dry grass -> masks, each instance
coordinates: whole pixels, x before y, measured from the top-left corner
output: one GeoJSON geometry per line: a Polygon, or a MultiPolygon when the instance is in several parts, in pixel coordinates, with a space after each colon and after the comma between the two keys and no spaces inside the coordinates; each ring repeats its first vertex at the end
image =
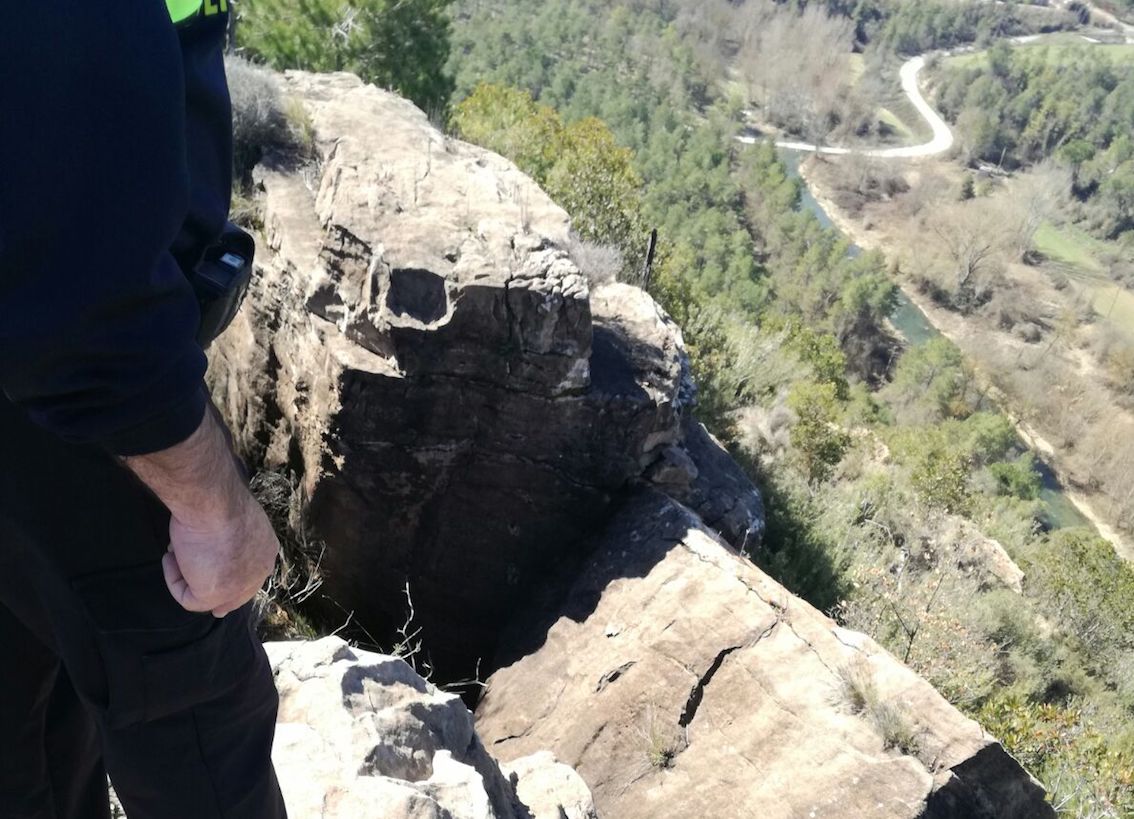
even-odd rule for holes
{"type": "Polygon", "coordinates": [[[903,709],[896,703],[883,699],[879,694],[872,669],[867,660],[857,656],[853,661],[839,669],[839,697],[851,713],[860,716],[880,734],[885,749],[895,749],[906,755],[916,756],[919,751],[918,731],[903,709]]]}
{"type": "Polygon", "coordinates": [[[281,543],[282,555],[274,571],[257,597],[254,615],[258,633],[263,640],[309,639],[320,636],[302,613],[303,604],[317,592],[322,584],[320,566],[325,548],[324,544],[311,538],[306,522],[307,500],[298,479],[286,472],[265,471],[257,474],[251,481],[250,488],[265,510],[281,543]]]}

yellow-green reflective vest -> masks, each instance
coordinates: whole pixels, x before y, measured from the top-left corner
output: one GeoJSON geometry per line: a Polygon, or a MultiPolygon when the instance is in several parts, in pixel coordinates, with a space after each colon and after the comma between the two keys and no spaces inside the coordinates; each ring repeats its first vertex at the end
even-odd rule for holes
{"type": "Polygon", "coordinates": [[[228,0],[166,0],[169,13],[175,25],[189,20],[203,12],[206,17],[221,13],[228,13],[228,0]]]}
{"type": "Polygon", "coordinates": [[[180,23],[196,15],[201,6],[201,0],[166,0],[168,10],[172,20],[175,24],[180,23]]]}

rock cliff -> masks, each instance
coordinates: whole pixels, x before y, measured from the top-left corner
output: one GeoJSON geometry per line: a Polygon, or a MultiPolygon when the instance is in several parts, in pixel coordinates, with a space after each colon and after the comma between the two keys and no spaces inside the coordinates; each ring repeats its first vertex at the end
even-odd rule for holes
{"type": "MultiPolygon", "coordinates": [[[[211,386],[245,453],[256,467],[286,467],[303,477],[312,537],[325,543],[321,612],[338,624],[348,612],[382,642],[407,617],[402,589],[409,583],[421,638],[441,679],[492,671],[478,726],[493,753],[509,761],[525,805],[540,803],[546,784],[571,778],[533,753],[547,749],[582,770],[603,816],[839,816],[1048,816],[1039,786],[992,740],[871,641],[840,628],[769,580],[738,553],[759,548],[764,516],[757,489],[693,416],[694,397],[680,331],[646,293],[622,284],[593,285],[571,258],[568,217],[508,161],[440,134],[413,105],[344,75],[288,74],[283,83],[312,116],[316,162],[294,170],[266,161],[257,170],[266,227],[251,298],[212,353],[211,386]]],[[[386,743],[384,722],[362,736],[362,756],[410,765],[417,784],[401,792],[411,802],[436,798],[442,785],[502,815],[500,779],[462,723],[457,745],[430,745],[432,767],[386,743]],[[469,769],[481,772],[481,791],[470,785],[469,769]]],[[[381,660],[337,658],[333,652],[309,690],[345,696],[349,661],[375,671],[359,691],[396,682],[404,671],[381,660]]],[[[281,749],[332,746],[318,719],[310,728],[281,731],[281,749]]],[[[345,793],[376,788],[362,768],[337,766],[345,793]]],[[[586,815],[586,798],[549,797],[547,810],[586,815]]],[[[331,758],[356,760],[358,748],[331,758]]]]}
{"type": "Polygon", "coordinates": [[[580,556],[577,545],[605,520],[617,495],[669,457],[685,468],[661,470],[665,480],[732,536],[758,543],[763,521],[759,497],[730,460],[700,476],[691,458],[678,454],[686,429],[702,454],[715,448],[685,412],[693,394],[679,330],[643,291],[610,284],[594,292],[567,254],[568,218],[533,182],[500,157],[442,136],[412,104],[343,75],[289,74],[286,86],[311,112],[319,153],[318,163],[300,174],[261,165],[256,176],[263,193],[266,241],[250,303],[212,353],[213,390],[255,464],[288,465],[304,477],[313,528],[328,546],[322,566],[328,620],[352,615],[381,639],[406,618],[403,589],[408,582],[424,639],[442,676],[465,676],[494,651],[496,636],[533,584],[552,568],[580,556]],[[725,502],[712,498],[711,479],[747,487],[725,502]]]}

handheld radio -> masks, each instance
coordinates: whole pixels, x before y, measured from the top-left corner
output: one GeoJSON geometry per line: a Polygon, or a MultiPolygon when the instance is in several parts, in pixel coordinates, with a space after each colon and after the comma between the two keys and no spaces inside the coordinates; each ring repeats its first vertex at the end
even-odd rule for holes
{"type": "Polygon", "coordinates": [[[201,321],[197,339],[204,349],[225,330],[238,312],[249,285],[254,260],[255,244],[251,235],[229,221],[217,242],[208,248],[201,262],[189,276],[200,307],[201,321]]]}

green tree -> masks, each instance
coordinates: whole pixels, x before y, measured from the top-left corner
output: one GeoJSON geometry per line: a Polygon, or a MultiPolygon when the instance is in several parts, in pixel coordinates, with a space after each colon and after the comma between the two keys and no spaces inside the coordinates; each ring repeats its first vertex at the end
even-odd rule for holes
{"type": "Polygon", "coordinates": [[[1039,497],[1042,487],[1042,479],[1036,470],[1034,457],[1028,453],[1014,461],[990,464],[989,470],[997,484],[997,488],[1000,494],[1019,498],[1025,500],[1033,500],[1039,497]]]}
{"type": "Polygon", "coordinates": [[[971,498],[969,487],[970,464],[964,453],[955,447],[951,447],[937,435],[928,434],[923,442],[923,446],[914,448],[912,455],[911,486],[927,502],[948,512],[963,515],[968,509],[971,498]]]}
{"type": "Polygon", "coordinates": [[[238,43],[248,54],[281,69],[295,68],[321,72],[343,70],[357,73],[361,78],[406,96],[431,115],[443,116],[454,86],[452,78],[445,72],[450,46],[449,0],[354,0],[350,4],[335,0],[247,0],[239,5],[238,43]]]}
{"type": "Polygon", "coordinates": [[[549,106],[535,102],[528,91],[489,83],[482,83],[454,108],[450,124],[461,138],[507,157],[539,183],[545,183],[557,159],[562,153],[565,138],[563,122],[557,112],[549,106]]]}
{"type": "Polygon", "coordinates": [[[472,94],[456,106],[451,123],[460,136],[506,156],[543,186],[549,195],[570,214],[575,230],[585,239],[615,246],[622,252],[627,275],[637,274],[643,261],[646,239],[641,197],[642,181],[634,169],[632,151],[619,145],[610,129],[597,117],[588,117],[566,126],[558,113],[549,107],[535,102],[527,91],[482,83],[472,94]]]}
{"type": "Polygon", "coordinates": [[[1064,145],[1059,153],[1059,157],[1070,166],[1072,178],[1072,187],[1078,187],[1080,170],[1084,164],[1093,159],[1096,153],[1095,145],[1084,139],[1080,138],[1071,141],[1064,145]]]}
{"type": "Polygon", "coordinates": [[[574,229],[585,239],[614,245],[620,249],[632,270],[637,268],[644,255],[646,231],[641,215],[641,179],[633,168],[631,151],[618,145],[611,130],[598,118],[588,117],[567,127],[562,134],[562,148],[545,181],[548,194],[572,215],[574,229]]]}
{"type": "Polygon", "coordinates": [[[944,418],[962,416],[968,413],[969,407],[965,398],[969,380],[962,355],[956,346],[943,337],[935,337],[922,346],[907,351],[900,360],[891,383],[886,390],[888,396],[904,416],[917,420],[935,422],[944,418]]]}
{"type": "Polygon", "coordinates": [[[847,362],[846,356],[839,347],[838,340],[831,334],[819,332],[809,327],[793,323],[790,331],[788,342],[789,347],[813,368],[815,380],[821,383],[830,383],[834,388],[836,398],[840,401],[849,400],[849,384],[846,376],[847,362]]]}

